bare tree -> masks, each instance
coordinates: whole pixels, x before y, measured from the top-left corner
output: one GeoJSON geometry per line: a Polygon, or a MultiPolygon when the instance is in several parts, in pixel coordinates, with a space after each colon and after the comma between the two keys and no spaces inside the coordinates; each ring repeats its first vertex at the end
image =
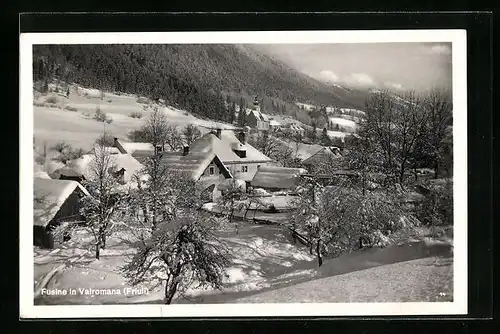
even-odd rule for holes
{"type": "Polygon", "coordinates": [[[189,124],[184,128],[182,133],[186,144],[188,146],[197,139],[201,137],[201,131],[195,126],[191,124],[189,124]]]}
{"type": "Polygon", "coordinates": [[[384,168],[388,183],[397,182],[404,184],[406,172],[410,167],[410,161],[420,138],[425,131],[426,111],[423,107],[422,100],[413,92],[408,92],[399,96],[394,96],[387,92],[382,92],[371,96],[366,105],[367,115],[366,121],[361,135],[370,140],[374,153],[379,155],[380,161],[380,166],[384,168]]]}
{"type": "Polygon", "coordinates": [[[143,137],[155,147],[160,146],[164,151],[167,140],[168,124],[166,115],[158,108],[154,108],[153,112],[150,115],[147,119],[145,123],[141,128],[141,130],[144,135],[143,137]]]}
{"type": "Polygon", "coordinates": [[[266,131],[260,133],[256,136],[252,136],[249,140],[250,144],[256,148],[261,152],[278,163],[283,166],[289,167],[295,164],[294,163],[293,150],[286,143],[279,139],[274,137],[266,131]]]}
{"type": "MultiPolygon", "coordinates": [[[[248,210],[247,204],[248,194],[237,181],[236,179],[231,179],[231,181],[223,187],[219,186],[222,192],[222,196],[217,199],[217,206],[221,209],[221,213],[225,216],[230,224],[234,223],[235,227],[236,234],[238,234],[238,223],[235,219],[235,213],[244,210],[248,210]]],[[[246,217],[246,211],[245,214],[246,217]]]]}
{"type": "Polygon", "coordinates": [[[171,125],[169,124],[166,128],[165,139],[165,143],[169,146],[172,151],[176,151],[180,149],[182,147],[183,143],[182,135],[179,131],[176,125],[171,125]]]}
{"type": "Polygon", "coordinates": [[[426,152],[432,160],[435,171],[435,178],[437,178],[439,173],[439,167],[442,162],[444,154],[444,141],[450,134],[453,121],[452,116],[452,103],[447,96],[446,92],[438,90],[433,90],[425,96],[423,104],[426,111],[427,128],[426,129],[427,136],[425,138],[428,144],[425,146],[426,152]]]}
{"type": "Polygon", "coordinates": [[[197,194],[194,182],[185,176],[170,172],[165,169],[159,169],[152,164],[145,171],[152,178],[158,170],[162,171],[155,176],[161,186],[155,186],[153,181],[143,183],[129,205],[131,213],[130,225],[133,230],[141,230],[139,238],[141,242],[138,251],[130,262],[122,268],[123,273],[132,285],[144,283],[156,286],[164,283],[165,295],[164,303],[170,304],[175,296],[184,293],[187,288],[210,286],[216,288],[221,288],[225,272],[225,268],[228,264],[227,249],[218,239],[215,233],[220,223],[217,218],[199,209],[203,202],[197,194]],[[154,216],[155,224],[149,223],[154,216]],[[147,196],[147,191],[152,194],[147,196]]]}
{"type": "Polygon", "coordinates": [[[116,224],[119,217],[123,202],[124,194],[119,191],[120,184],[117,179],[113,176],[114,164],[111,156],[104,146],[96,144],[93,149],[93,158],[89,166],[89,177],[82,183],[89,192],[91,196],[86,196],[81,199],[81,213],[86,219],[86,228],[89,229],[94,237],[95,256],[98,260],[100,256],[100,248],[105,249],[107,236],[116,224]]]}

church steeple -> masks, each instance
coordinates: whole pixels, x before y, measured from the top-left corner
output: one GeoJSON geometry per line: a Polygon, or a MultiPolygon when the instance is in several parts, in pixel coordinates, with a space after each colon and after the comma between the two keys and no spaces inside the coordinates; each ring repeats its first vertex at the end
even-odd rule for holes
{"type": "Polygon", "coordinates": [[[258,96],[255,96],[253,104],[254,110],[261,112],[260,111],[260,107],[258,99],[258,96]]]}

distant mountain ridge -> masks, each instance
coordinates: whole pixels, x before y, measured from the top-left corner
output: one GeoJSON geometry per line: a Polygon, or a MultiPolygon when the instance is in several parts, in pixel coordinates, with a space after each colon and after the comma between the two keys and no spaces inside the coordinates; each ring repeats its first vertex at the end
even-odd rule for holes
{"type": "Polygon", "coordinates": [[[213,104],[220,106],[218,95],[223,91],[235,96],[256,95],[277,99],[291,103],[297,101],[308,103],[346,107],[363,108],[364,96],[339,87],[330,86],[297,71],[247,45],[219,44],[199,44],[137,45],[34,45],[34,80],[42,80],[52,77],[94,88],[143,95],[154,98],[163,98],[168,102],[209,117],[212,116],[206,110],[211,109],[213,104]]]}

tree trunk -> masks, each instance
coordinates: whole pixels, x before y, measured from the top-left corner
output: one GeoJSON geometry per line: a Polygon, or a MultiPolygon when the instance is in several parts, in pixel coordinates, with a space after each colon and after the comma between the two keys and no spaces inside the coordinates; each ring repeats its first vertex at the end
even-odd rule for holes
{"type": "Polygon", "coordinates": [[[95,257],[98,261],[100,258],[100,242],[97,242],[96,244],[95,253],[95,257]]]}
{"type": "Polygon", "coordinates": [[[101,236],[101,245],[102,249],[105,249],[106,245],[106,238],[107,238],[105,233],[104,232],[101,236]]]}
{"type": "Polygon", "coordinates": [[[170,290],[168,287],[168,285],[166,285],[165,290],[165,303],[166,305],[170,305],[177,290],[177,283],[175,283],[170,290]]]}
{"type": "Polygon", "coordinates": [[[404,174],[405,170],[404,165],[404,161],[401,165],[399,179],[401,185],[403,185],[404,181],[404,174]]]}
{"type": "Polygon", "coordinates": [[[316,253],[318,261],[319,268],[320,267],[321,267],[323,263],[323,261],[321,253],[321,244],[319,240],[316,245],[316,253]]]}
{"type": "Polygon", "coordinates": [[[310,250],[310,255],[313,255],[313,242],[312,241],[308,241],[310,242],[310,246],[309,244],[310,247],[309,252],[310,250]]]}

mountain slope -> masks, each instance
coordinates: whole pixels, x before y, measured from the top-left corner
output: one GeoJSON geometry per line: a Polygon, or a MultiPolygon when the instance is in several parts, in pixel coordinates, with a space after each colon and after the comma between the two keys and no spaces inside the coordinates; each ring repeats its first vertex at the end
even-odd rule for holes
{"type": "Polygon", "coordinates": [[[277,60],[258,52],[248,45],[213,44],[195,45],[170,45],[34,45],[34,81],[56,77],[68,81],[95,88],[143,95],[155,98],[163,98],[168,102],[199,114],[213,118],[217,111],[212,109],[222,109],[220,91],[228,92],[233,96],[261,95],[287,102],[299,101],[348,107],[359,107],[362,102],[358,96],[354,96],[348,91],[335,87],[330,87],[290,68],[277,60]]]}

